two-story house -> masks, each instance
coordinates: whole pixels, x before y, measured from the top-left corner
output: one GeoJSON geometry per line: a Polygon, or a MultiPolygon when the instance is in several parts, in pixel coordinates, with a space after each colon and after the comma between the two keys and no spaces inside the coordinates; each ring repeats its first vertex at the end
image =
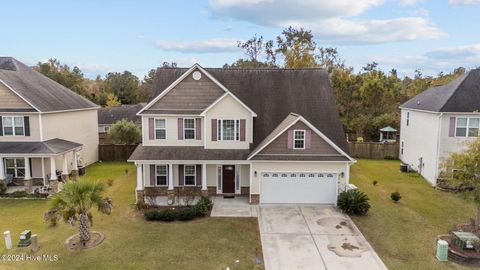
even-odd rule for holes
{"type": "Polygon", "coordinates": [[[143,200],[145,196],[168,196],[172,203],[176,189],[196,189],[204,195],[249,196],[250,203],[318,203],[335,204],[338,192],[345,189],[349,181],[350,166],[354,161],[346,152],[346,142],[329,81],[327,72],[321,69],[226,69],[204,68],[197,64],[188,69],[178,68],[158,68],[154,85],[155,97],[138,113],[142,118],[143,143],[139,145],[130,158],[137,165],[137,200],[143,200]]]}
{"type": "Polygon", "coordinates": [[[451,153],[465,151],[468,142],[477,139],[479,135],[480,115],[480,69],[472,70],[449,83],[445,85],[431,87],[400,106],[401,110],[400,150],[399,157],[401,161],[407,164],[414,170],[419,172],[426,180],[435,185],[442,169],[442,165],[451,153]]]}
{"type": "Polygon", "coordinates": [[[0,182],[6,181],[9,186],[16,185],[20,186],[24,185],[27,191],[32,191],[32,186],[51,186],[55,192],[58,182],[57,173],[60,173],[62,178],[66,178],[70,174],[77,175],[78,165],[88,165],[98,160],[98,146],[97,105],[37,72],[12,57],[0,57],[0,182]]]}

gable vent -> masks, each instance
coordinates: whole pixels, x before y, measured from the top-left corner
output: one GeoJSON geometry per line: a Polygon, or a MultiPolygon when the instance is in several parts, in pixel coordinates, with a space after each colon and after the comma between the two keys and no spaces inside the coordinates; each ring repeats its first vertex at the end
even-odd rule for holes
{"type": "Polygon", "coordinates": [[[200,80],[202,76],[201,73],[202,72],[196,71],[194,72],[193,72],[192,76],[194,80],[200,80]]]}

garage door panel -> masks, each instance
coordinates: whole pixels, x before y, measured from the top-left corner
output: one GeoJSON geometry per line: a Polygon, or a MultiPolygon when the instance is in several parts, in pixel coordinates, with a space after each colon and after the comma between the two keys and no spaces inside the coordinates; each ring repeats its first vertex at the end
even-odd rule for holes
{"type": "Polygon", "coordinates": [[[261,180],[261,195],[260,197],[261,203],[310,203],[335,204],[337,192],[336,193],[338,179],[337,174],[328,173],[296,172],[263,172],[261,180]]]}

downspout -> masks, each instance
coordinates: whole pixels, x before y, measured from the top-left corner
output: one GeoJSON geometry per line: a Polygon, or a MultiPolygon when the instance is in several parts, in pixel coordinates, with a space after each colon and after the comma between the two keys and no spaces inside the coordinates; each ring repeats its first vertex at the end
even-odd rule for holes
{"type": "Polygon", "coordinates": [[[435,169],[435,175],[434,173],[435,181],[435,186],[438,178],[439,166],[440,147],[440,142],[442,130],[442,122],[443,112],[439,114],[438,120],[439,118],[439,123],[438,127],[439,129],[437,135],[437,142],[436,153],[435,162],[436,160],[435,169]]]}

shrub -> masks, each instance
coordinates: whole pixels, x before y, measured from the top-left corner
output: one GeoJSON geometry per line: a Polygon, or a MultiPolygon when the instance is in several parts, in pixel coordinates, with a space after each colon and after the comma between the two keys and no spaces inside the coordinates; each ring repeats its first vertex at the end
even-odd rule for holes
{"type": "Polygon", "coordinates": [[[153,221],[160,220],[160,213],[159,211],[154,209],[151,209],[144,212],[144,216],[146,220],[153,221]]]}
{"type": "Polygon", "coordinates": [[[180,208],[177,212],[176,217],[178,220],[185,221],[191,220],[195,218],[197,216],[196,211],[194,207],[183,207],[185,208],[180,208]]]}
{"type": "Polygon", "coordinates": [[[397,203],[402,197],[399,192],[395,192],[391,193],[391,196],[390,196],[392,200],[396,203],[397,203]]]}
{"type": "Polygon", "coordinates": [[[369,200],[368,196],[363,192],[357,189],[351,189],[341,193],[338,197],[337,205],[341,210],[347,214],[365,215],[368,211],[370,207],[369,200]]]}
{"type": "Polygon", "coordinates": [[[107,182],[108,187],[109,186],[113,186],[114,180],[112,179],[108,179],[107,182]]]}
{"type": "Polygon", "coordinates": [[[375,187],[378,183],[378,181],[376,180],[375,181],[374,179],[373,184],[375,187]]]}
{"type": "Polygon", "coordinates": [[[174,210],[170,209],[166,209],[164,210],[159,212],[157,216],[160,221],[170,222],[175,220],[176,212],[174,210]]]}
{"type": "Polygon", "coordinates": [[[17,198],[26,197],[28,196],[28,193],[26,191],[18,190],[20,191],[11,192],[13,193],[9,194],[9,197],[17,198]]]}
{"type": "Polygon", "coordinates": [[[209,197],[204,197],[202,196],[195,206],[194,205],[196,212],[197,216],[206,216],[209,210],[213,207],[213,203],[209,197]]]}
{"type": "Polygon", "coordinates": [[[140,201],[137,202],[136,205],[135,204],[137,210],[144,210],[148,208],[148,206],[145,202],[140,200],[140,201]]]}
{"type": "Polygon", "coordinates": [[[7,189],[7,188],[1,181],[0,183],[0,194],[5,193],[7,189]]]}

